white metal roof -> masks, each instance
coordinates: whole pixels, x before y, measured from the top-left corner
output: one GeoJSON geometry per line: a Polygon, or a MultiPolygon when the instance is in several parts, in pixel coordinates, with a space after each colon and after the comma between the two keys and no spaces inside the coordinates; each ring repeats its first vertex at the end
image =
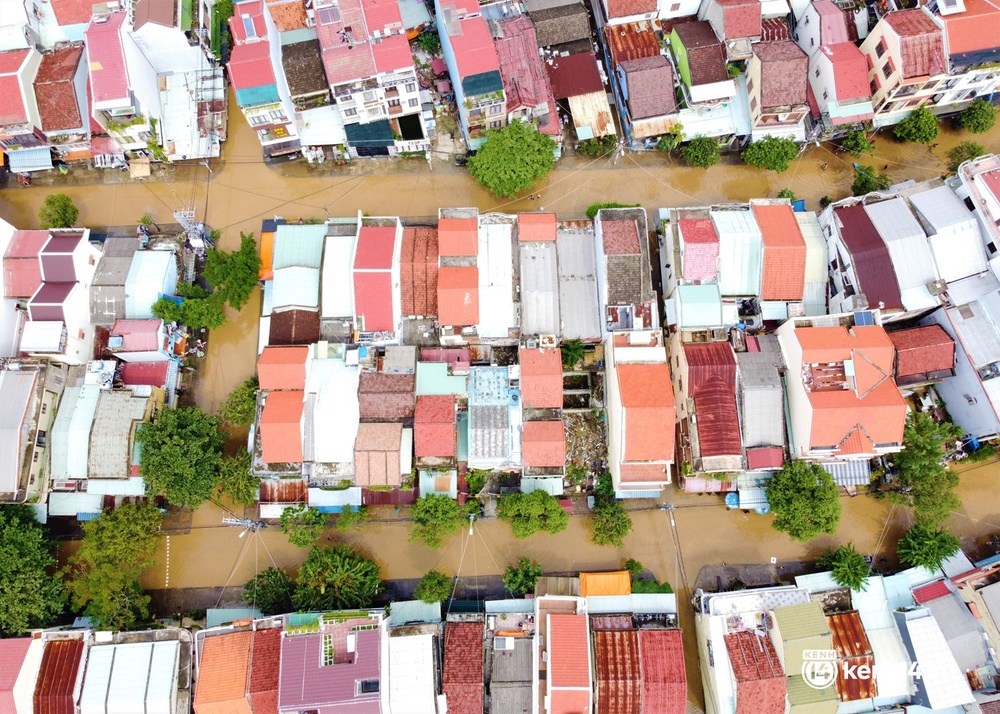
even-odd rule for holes
{"type": "Polygon", "coordinates": [[[26,420],[34,404],[35,385],[39,373],[35,371],[2,370],[0,374],[0,403],[3,407],[0,411],[0,492],[16,493],[20,480],[21,467],[27,445],[27,427],[26,420]]]}
{"type": "Polygon", "coordinates": [[[389,670],[388,675],[389,703],[393,714],[422,714],[435,711],[433,636],[428,634],[388,638],[389,646],[389,670]]]}
{"type": "Polygon", "coordinates": [[[1000,316],[1000,295],[993,293],[962,307],[948,308],[947,313],[970,360],[977,368],[1000,360],[1000,326],[997,321],[1000,316]]]}
{"type": "Polygon", "coordinates": [[[329,490],[316,487],[308,489],[308,502],[310,507],[335,506],[346,506],[348,505],[357,507],[362,505],[362,489],[359,487],[350,487],[345,489],[329,490]]]}
{"type": "Polygon", "coordinates": [[[31,353],[58,353],[62,351],[63,334],[65,327],[62,321],[51,321],[29,320],[23,326],[19,348],[20,352],[31,353]]]}
{"type": "Polygon", "coordinates": [[[806,246],[806,265],[805,280],[807,284],[818,282],[825,283],[828,279],[827,267],[828,257],[827,245],[819,222],[814,212],[796,212],[795,215],[806,246]]]}
{"type": "Polygon", "coordinates": [[[312,461],[319,463],[353,463],[355,441],[357,436],[360,414],[358,398],[359,373],[357,366],[349,366],[339,359],[315,359],[311,362],[307,378],[306,391],[310,396],[315,395],[312,424],[306,424],[305,428],[312,436],[312,461]]]}
{"type": "Polygon", "coordinates": [[[720,242],[719,275],[719,286],[722,296],[756,296],[760,294],[762,270],[762,236],[751,211],[747,210],[709,211],[720,242]]]}
{"type": "Polygon", "coordinates": [[[512,223],[481,223],[479,230],[479,253],[477,259],[479,286],[479,315],[478,334],[482,337],[507,338],[510,328],[517,326],[513,303],[513,270],[512,223]]]}
{"type": "Polygon", "coordinates": [[[319,269],[323,261],[324,245],[327,228],[325,224],[300,225],[296,224],[278,224],[275,231],[272,267],[276,270],[295,266],[319,269]]]}
{"type": "Polygon", "coordinates": [[[927,289],[927,285],[938,279],[927,238],[923,230],[903,199],[898,197],[890,200],[864,205],[865,210],[888,249],[905,308],[910,311],[937,306],[938,302],[927,289]]]}
{"type": "Polygon", "coordinates": [[[910,196],[910,201],[917,210],[930,237],[930,244],[941,280],[952,281],[988,270],[981,231],[974,215],[970,213],[962,201],[947,187],[942,186],[928,191],[910,196]]]}
{"type": "Polygon", "coordinates": [[[64,516],[74,517],[81,513],[100,513],[103,505],[103,496],[78,492],[52,492],[48,494],[48,513],[49,517],[64,516]]]}
{"type": "Polygon", "coordinates": [[[322,304],[321,315],[326,318],[339,317],[350,317],[354,315],[353,288],[353,274],[352,269],[356,235],[344,235],[328,236],[325,243],[322,272],[322,304]]]}
{"type": "Polygon", "coordinates": [[[144,250],[135,252],[125,283],[125,315],[127,319],[147,319],[155,317],[150,309],[162,294],[172,294],[176,290],[177,278],[177,267],[176,256],[172,251],[154,250],[144,250]]]}
{"type": "Polygon", "coordinates": [[[557,261],[557,247],[555,242],[524,242],[519,244],[521,285],[522,335],[560,334],[559,297],[559,281],[557,261]]]}
{"type": "Polygon", "coordinates": [[[288,267],[274,270],[272,299],[273,311],[279,311],[285,309],[301,308],[314,309],[318,307],[319,299],[319,269],[304,267],[288,267]]]}
{"type": "Polygon", "coordinates": [[[719,327],[723,326],[722,301],[718,284],[695,285],[679,285],[675,292],[677,324],[679,328],[694,328],[719,327]]]}
{"type": "Polygon", "coordinates": [[[176,691],[179,645],[177,641],[152,642],[94,646],[90,648],[80,704],[80,714],[134,714],[139,711],[148,714],[172,714],[176,691]]]}
{"type": "Polygon", "coordinates": [[[875,674],[878,698],[903,698],[907,700],[912,696],[913,682],[908,673],[911,662],[895,625],[871,630],[866,624],[866,631],[876,666],[875,674]]]}
{"type": "Polygon", "coordinates": [[[90,436],[101,392],[98,385],[84,385],[80,387],[66,387],[50,437],[50,475],[53,480],[87,478],[90,436]]]}
{"type": "Polygon", "coordinates": [[[650,593],[652,594],[633,593],[625,596],[586,596],[587,612],[591,614],[602,614],[627,612],[641,614],[669,613],[677,614],[676,594],[650,593]]]}
{"type": "Polygon", "coordinates": [[[145,496],[145,482],[141,476],[134,476],[123,479],[116,478],[108,479],[100,479],[90,478],[87,482],[87,493],[93,495],[134,496],[145,496]]]}
{"type": "Polygon", "coordinates": [[[577,231],[561,229],[557,233],[557,242],[561,336],[566,339],[576,339],[599,338],[603,332],[596,275],[595,237],[592,228],[577,231]]]}
{"type": "Polygon", "coordinates": [[[927,610],[927,616],[907,619],[906,626],[913,652],[920,669],[922,686],[926,693],[928,701],[932,709],[940,709],[972,703],[974,699],[965,675],[960,669],[935,618],[927,610]]]}

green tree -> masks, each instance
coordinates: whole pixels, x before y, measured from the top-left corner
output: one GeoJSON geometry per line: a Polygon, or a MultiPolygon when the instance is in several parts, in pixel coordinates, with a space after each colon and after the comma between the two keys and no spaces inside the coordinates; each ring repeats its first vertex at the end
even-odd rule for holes
{"type": "Polygon", "coordinates": [[[720,162],[720,153],[718,143],[714,138],[699,136],[691,140],[681,147],[680,154],[687,165],[706,169],[720,162]]]}
{"type": "Polygon", "coordinates": [[[418,583],[414,592],[414,598],[422,601],[426,603],[439,603],[447,600],[450,596],[452,588],[452,580],[437,570],[431,570],[422,577],[418,583]]]}
{"type": "Polygon", "coordinates": [[[445,495],[432,494],[421,497],[409,510],[410,517],[413,521],[410,532],[410,542],[420,540],[427,546],[433,549],[441,547],[445,538],[458,532],[463,518],[461,509],[456,501],[445,495]]]}
{"type": "Polygon", "coordinates": [[[378,564],[359,554],[356,550],[345,545],[329,547],[313,547],[306,560],[299,568],[293,602],[298,610],[334,610],[348,608],[364,608],[370,606],[382,590],[378,564]]]}
{"type": "Polygon", "coordinates": [[[47,195],[42,203],[38,215],[41,228],[45,229],[58,228],[71,228],[76,222],[80,214],[73,201],[68,195],[61,193],[47,195]]]}
{"type": "Polygon", "coordinates": [[[234,389],[227,397],[219,410],[221,418],[228,424],[236,426],[243,426],[252,424],[256,415],[256,403],[259,386],[257,375],[253,375],[234,389]]]}
{"type": "Polygon", "coordinates": [[[961,164],[967,161],[970,161],[978,157],[989,153],[985,147],[975,141],[967,140],[962,142],[948,152],[949,163],[948,167],[950,172],[956,172],[961,164]]]}
{"type": "Polygon", "coordinates": [[[831,534],[835,532],[841,513],[838,489],[831,476],[817,464],[797,460],[788,462],[768,482],[766,491],[768,501],[775,518],[773,525],[775,529],[786,533],[792,538],[799,541],[810,541],[824,533],[831,534]]]}
{"type": "Polygon", "coordinates": [[[138,224],[144,226],[157,228],[156,224],[152,216],[149,212],[144,212],[138,220],[138,224]]]}
{"type": "Polygon", "coordinates": [[[429,54],[434,55],[440,51],[441,47],[440,39],[438,33],[433,30],[426,30],[417,36],[417,43],[419,47],[429,54]]]}
{"type": "Polygon", "coordinates": [[[614,499],[616,493],[612,477],[608,472],[599,476],[595,490],[595,497],[609,499],[614,499]]]}
{"type": "Polygon", "coordinates": [[[635,578],[645,570],[645,566],[639,561],[633,558],[627,558],[623,564],[623,569],[627,571],[633,579],[635,578]]]}
{"type": "Polygon", "coordinates": [[[534,592],[538,578],[542,576],[544,572],[540,562],[532,562],[528,557],[520,557],[517,562],[517,566],[507,566],[501,581],[505,588],[514,595],[522,595],[534,592]]]}
{"type": "Polygon", "coordinates": [[[590,220],[594,220],[600,210],[606,209],[623,208],[635,208],[640,207],[640,204],[624,204],[616,202],[604,202],[602,203],[596,203],[589,205],[585,212],[588,219],[590,220]]]}
{"type": "Polygon", "coordinates": [[[900,490],[894,499],[914,509],[915,522],[919,525],[930,527],[945,523],[961,505],[961,500],[953,493],[959,482],[959,477],[945,466],[943,458],[951,445],[962,436],[961,428],[949,422],[936,423],[927,413],[911,411],[907,416],[903,439],[903,451],[895,455],[894,459],[899,471],[898,480],[900,490]]]}
{"type": "Polygon", "coordinates": [[[151,423],[145,424],[137,431],[136,440],[140,446],[140,465],[143,478],[153,492],[163,493],[169,502],[177,506],[196,508],[208,499],[219,482],[224,437],[219,430],[220,420],[196,407],[181,407],[176,409],[162,408],[151,423]]]}
{"type": "Polygon", "coordinates": [[[617,147],[618,141],[617,136],[613,135],[602,136],[581,141],[577,147],[578,152],[586,155],[595,156],[600,156],[608,154],[617,147]]]}
{"type": "Polygon", "coordinates": [[[621,547],[624,539],[632,529],[633,523],[623,503],[617,500],[605,501],[597,503],[592,518],[592,539],[595,544],[602,546],[608,546],[621,547]]]}
{"type": "Polygon", "coordinates": [[[563,341],[560,347],[561,353],[562,364],[565,369],[572,369],[584,358],[585,352],[584,344],[578,339],[563,341]]]}
{"type": "Polygon", "coordinates": [[[874,142],[870,140],[864,131],[859,129],[850,129],[841,142],[841,147],[855,157],[874,154],[876,149],[874,142]]]}
{"type": "Polygon", "coordinates": [[[683,139],[683,127],[679,124],[674,124],[671,128],[669,132],[660,137],[656,146],[657,150],[665,152],[670,152],[676,149],[683,139]]]}
{"type": "Polygon", "coordinates": [[[967,130],[972,133],[984,133],[992,129],[996,121],[997,109],[991,102],[985,99],[977,99],[960,112],[957,118],[958,126],[967,130]]]}
{"type": "Polygon", "coordinates": [[[917,524],[910,528],[902,537],[897,546],[897,555],[900,561],[916,567],[922,567],[932,570],[938,570],[946,559],[956,552],[960,546],[960,540],[942,528],[917,524]]]}
{"type": "Polygon", "coordinates": [[[777,195],[777,198],[782,198],[787,199],[793,202],[797,200],[796,196],[792,190],[786,187],[780,190],[777,195]]]}
{"type": "Polygon", "coordinates": [[[912,112],[909,116],[897,123],[893,130],[895,138],[902,142],[913,142],[930,144],[937,138],[940,132],[940,126],[938,118],[925,107],[920,107],[912,112]]]}
{"type": "Polygon", "coordinates": [[[497,513],[498,517],[510,524],[515,538],[526,538],[540,531],[552,534],[561,532],[568,526],[569,517],[556,498],[542,491],[535,491],[529,494],[515,493],[504,497],[500,501],[497,513]]]}
{"type": "Polygon", "coordinates": [[[283,570],[272,566],[260,572],[244,585],[242,598],[248,606],[258,608],[264,615],[277,615],[287,613],[293,610],[292,597],[294,586],[288,574],[283,570]]]}
{"type": "Polygon", "coordinates": [[[856,171],[856,175],[852,185],[852,191],[854,196],[862,196],[872,192],[886,190],[891,184],[891,179],[888,173],[882,172],[877,172],[872,166],[859,166],[856,171]]]}
{"type": "Polygon", "coordinates": [[[492,472],[490,470],[472,469],[467,472],[466,477],[469,493],[472,497],[481,493],[486,484],[487,479],[489,478],[492,472]]]}
{"type": "Polygon", "coordinates": [[[304,504],[299,504],[282,511],[279,522],[279,530],[288,536],[290,543],[299,547],[309,547],[313,545],[328,523],[329,517],[317,509],[304,504]]]}
{"type": "Polygon", "coordinates": [[[351,530],[359,530],[367,523],[369,514],[367,506],[362,505],[356,508],[346,504],[336,518],[336,528],[342,532],[347,532],[351,530]]]}
{"type": "Polygon", "coordinates": [[[84,536],[78,550],[69,560],[65,572],[67,577],[66,588],[70,596],[71,605],[104,629],[118,630],[131,628],[149,618],[149,597],[143,593],[139,582],[143,571],[154,564],[157,536],[162,517],[159,510],[148,499],[141,502],[126,502],[112,511],[106,511],[96,520],[85,522],[83,528],[84,536]]]}
{"type": "Polygon", "coordinates": [[[836,548],[828,547],[825,553],[818,560],[818,566],[831,571],[833,580],[839,585],[857,591],[865,590],[870,569],[863,554],[857,551],[851,542],[836,548]]]}
{"type": "Polygon", "coordinates": [[[241,242],[239,250],[231,252],[209,250],[202,276],[214,287],[217,294],[233,308],[239,311],[246,304],[252,291],[258,285],[261,261],[253,233],[247,234],[240,232],[241,242]]]}
{"type": "Polygon", "coordinates": [[[799,155],[799,146],[793,139],[784,137],[767,136],[763,139],[752,143],[743,151],[742,156],[744,162],[758,168],[772,170],[779,173],[786,171],[791,161],[799,155]]]}
{"type": "Polygon", "coordinates": [[[228,495],[233,502],[237,504],[247,506],[257,502],[259,495],[260,479],[251,473],[252,455],[242,448],[236,455],[223,457],[220,466],[219,486],[222,492],[228,495]]]}
{"type": "Polygon", "coordinates": [[[224,300],[216,294],[203,299],[187,298],[180,304],[181,322],[189,328],[197,330],[202,328],[217,329],[227,322],[223,308],[224,300]]]}
{"type": "Polygon", "coordinates": [[[478,182],[497,197],[509,199],[534,186],[536,182],[548,174],[554,166],[555,140],[537,131],[533,125],[516,119],[502,129],[488,130],[485,134],[486,140],[476,154],[468,159],[467,167],[478,182]]]}
{"type": "Polygon", "coordinates": [[[183,324],[183,314],[179,305],[171,299],[165,298],[159,298],[151,307],[151,311],[154,316],[160,318],[167,324],[172,323],[183,324]]]}
{"type": "Polygon", "coordinates": [[[30,629],[50,626],[64,610],[63,580],[52,572],[57,564],[54,555],[55,543],[35,519],[31,507],[20,504],[0,506],[0,635],[7,637],[19,635],[30,629]]]}

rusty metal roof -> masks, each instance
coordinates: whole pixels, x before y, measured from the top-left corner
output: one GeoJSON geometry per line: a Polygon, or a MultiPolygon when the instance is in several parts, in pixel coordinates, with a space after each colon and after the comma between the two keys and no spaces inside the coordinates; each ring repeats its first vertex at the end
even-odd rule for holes
{"type": "Polygon", "coordinates": [[[615,65],[628,60],[635,60],[660,55],[660,45],[655,33],[657,27],[654,23],[653,22],[632,23],[605,27],[606,42],[615,65]]]}
{"type": "Polygon", "coordinates": [[[308,502],[308,484],[305,480],[273,479],[262,479],[260,483],[260,495],[259,502],[264,503],[282,503],[287,504],[304,503],[308,502]]]}
{"type": "Polygon", "coordinates": [[[873,653],[858,612],[851,612],[834,614],[827,617],[829,627],[832,635],[834,648],[840,658],[868,655],[873,653]]]}
{"type": "Polygon", "coordinates": [[[827,620],[832,634],[833,646],[838,656],[838,668],[836,682],[836,689],[840,701],[845,702],[873,698],[877,696],[877,683],[873,675],[866,678],[859,676],[859,672],[864,672],[862,667],[867,666],[867,672],[872,674],[874,662],[871,648],[858,611],[828,615],[827,620]],[[851,671],[851,677],[847,676],[848,667],[851,671]]]}

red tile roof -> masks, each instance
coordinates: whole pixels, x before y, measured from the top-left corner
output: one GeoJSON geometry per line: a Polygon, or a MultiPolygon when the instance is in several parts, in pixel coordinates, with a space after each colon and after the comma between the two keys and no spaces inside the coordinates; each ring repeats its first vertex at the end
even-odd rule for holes
{"type": "MultiPolygon", "coordinates": [[[[322,55],[325,72],[328,80],[331,85],[343,84],[374,76],[376,72],[374,59],[368,44],[355,44],[353,51],[348,46],[338,47],[328,47],[324,44],[322,55]]],[[[321,44],[325,33],[323,29],[332,26],[319,24],[320,29],[319,33],[321,44]]]]}
{"type": "Polygon", "coordinates": [[[700,282],[714,282],[718,274],[719,240],[713,221],[709,218],[700,218],[696,219],[679,219],[678,227],[682,242],[682,277],[686,280],[700,282]]]}
{"type": "Polygon", "coordinates": [[[903,309],[899,288],[890,256],[887,247],[868,216],[862,204],[835,209],[834,213],[841,226],[841,239],[850,252],[859,283],[857,287],[867,298],[870,307],[891,310],[899,310],[903,309]]]}
{"type": "Polygon", "coordinates": [[[135,319],[133,320],[117,320],[112,327],[110,334],[114,336],[119,336],[123,338],[122,352],[137,352],[154,351],[162,349],[159,339],[163,320],[157,319],[135,319]]]}
{"type": "Polygon", "coordinates": [[[0,639],[0,711],[4,714],[17,714],[12,691],[32,640],[29,636],[24,638],[0,639]]]}
{"type": "Polygon", "coordinates": [[[36,681],[33,700],[35,714],[75,714],[74,694],[84,650],[82,638],[70,640],[50,640],[44,644],[44,651],[36,681]]]}
{"type": "Polygon", "coordinates": [[[401,278],[402,314],[409,316],[425,316],[438,315],[437,301],[438,264],[439,259],[437,229],[426,227],[406,227],[403,231],[400,262],[401,278]]]}
{"type": "MultiPolygon", "coordinates": [[[[663,465],[659,464],[624,463],[619,466],[620,481],[626,483],[655,483],[667,481],[669,477],[663,465]]],[[[674,457],[672,453],[663,458],[671,459],[674,457]]]]}
{"type": "Polygon", "coordinates": [[[750,631],[743,631],[723,636],[736,682],[736,714],[784,714],[786,701],[787,683],[784,673],[770,638],[765,635],[758,635],[750,631]]]}
{"type": "Polygon", "coordinates": [[[758,469],[776,468],[780,469],[784,464],[783,449],[779,447],[759,447],[747,449],[747,460],[748,468],[753,470],[758,469]]]}
{"type": "Polygon", "coordinates": [[[595,93],[603,93],[604,89],[597,64],[596,55],[592,52],[585,52],[562,57],[555,57],[545,63],[554,98],[558,100],[595,93]]]}
{"type": "Polygon", "coordinates": [[[606,0],[608,14],[610,19],[623,18],[635,15],[642,15],[657,12],[657,4],[656,0],[606,0]]]}
{"type": "Polygon", "coordinates": [[[121,366],[121,379],[126,387],[137,386],[150,386],[162,388],[165,386],[169,369],[169,362],[165,360],[154,362],[124,362],[121,366]]]}
{"type": "Polygon", "coordinates": [[[443,325],[477,325],[479,318],[478,285],[478,269],[474,267],[441,267],[438,273],[438,290],[437,294],[438,310],[438,322],[443,325]]]}
{"type": "Polygon", "coordinates": [[[273,346],[304,346],[312,344],[320,340],[320,317],[316,310],[294,309],[272,314],[267,344],[273,346]]]}
{"type": "Polygon", "coordinates": [[[500,67],[501,77],[506,97],[506,109],[509,114],[524,108],[532,110],[541,105],[546,105],[549,119],[546,123],[537,125],[537,130],[542,133],[561,136],[563,128],[558,119],[555,104],[544,63],[538,51],[534,27],[526,15],[518,14],[500,21],[500,31],[503,36],[495,40],[495,47],[500,67]]]}
{"type": "Polygon", "coordinates": [[[250,705],[246,698],[247,679],[250,661],[252,632],[247,631],[207,637],[202,642],[197,679],[195,685],[194,714],[251,714],[250,705]]]}
{"type": "Polygon", "coordinates": [[[75,77],[82,58],[83,46],[79,44],[59,48],[43,55],[34,80],[35,97],[43,131],[49,132],[66,131],[82,128],[84,124],[81,117],[75,83],[75,77]]]}
{"type": "Polygon", "coordinates": [[[619,364],[615,365],[624,414],[625,451],[623,460],[635,462],[673,460],[676,412],[669,368],[666,363],[644,364],[619,364]]]}
{"type": "Polygon", "coordinates": [[[3,99],[0,103],[0,127],[10,125],[19,124],[27,122],[27,111],[24,103],[18,78],[20,68],[28,54],[30,50],[15,50],[0,53],[0,95],[3,99]]]}
{"type": "Polygon", "coordinates": [[[780,42],[759,43],[754,45],[754,52],[761,62],[761,78],[760,99],[762,108],[767,109],[803,105],[807,103],[808,68],[808,56],[793,41],[788,40],[780,42]]]}
{"type": "Polygon", "coordinates": [[[687,709],[687,686],[682,634],[681,630],[638,630],[642,680],[642,714],[684,714],[687,709]]]}
{"type": "Polygon", "coordinates": [[[92,14],[93,3],[88,0],[51,0],[52,9],[54,13],[59,26],[64,27],[86,23],[91,20],[92,14]]]}
{"type": "Polygon", "coordinates": [[[306,373],[306,364],[309,353],[309,347],[303,346],[288,347],[280,346],[266,346],[258,359],[257,367],[259,383],[261,390],[304,389],[306,373]]]}
{"type": "Polygon", "coordinates": [[[922,605],[937,599],[950,595],[951,591],[944,580],[941,579],[913,589],[912,593],[916,604],[922,605]]]}
{"type": "Polygon", "coordinates": [[[834,67],[836,99],[840,102],[859,99],[870,99],[871,95],[866,58],[855,45],[849,42],[844,42],[838,44],[821,46],[820,50],[830,60],[834,67]]]}
{"type": "Polygon", "coordinates": [[[229,19],[229,24],[233,41],[238,45],[246,42],[247,39],[262,38],[267,37],[267,30],[265,20],[263,15],[264,7],[262,0],[246,0],[235,5],[233,16],[229,19]],[[243,18],[250,19],[254,30],[253,34],[248,34],[243,18]]]}
{"type": "Polygon", "coordinates": [[[955,365],[955,346],[954,341],[938,324],[887,333],[896,350],[896,368],[895,372],[897,377],[916,375],[953,369],[955,365]]]}
{"type": "Polygon", "coordinates": [[[900,37],[901,65],[900,69],[902,76],[907,79],[926,76],[934,76],[948,71],[945,59],[943,31],[920,8],[890,12],[882,18],[895,32],[900,37]]]}
{"type": "Polygon", "coordinates": [[[605,255],[637,255],[641,253],[637,224],[634,220],[627,220],[609,219],[611,220],[602,220],[602,238],[605,255]]]}
{"type": "Polygon", "coordinates": [[[455,398],[450,395],[417,396],[414,423],[414,440],[416,457],[454,457],[456,453],[455,398]]]}
{"type": "Polygon", "coordinates": [[[702,456],[736,455],[742,452],[741,435],[737,415],[735,391],[736,361],[732,348],[728,342],[717,342],[709,344],[690,344],[683,347],[688,366],[688,396],[694,399],[700,449],[702,456]]]}
{"type": "Polygon", "coordinates": [[[596,673],[597,714],[640,714],[641,710],[640,702],[643,697],[638,632],[633,630],[621,631],[595,631],[593,636],[596,673]]]}
{"type": "Polygon", "coordinates": [[[359,427],[355,444],[355,484],[364,487],[401,486],[400,455],[403,428],[401,423],[361,423],[359,427]]]}
{"type": "Polygon", "coordinates": [[[725,38],[727,40],[746,37],[757,37],[761,35],[761,4],[755,0],[716,0],[723,9],[725,38]]]}
{"type": "Polygon", "coordinates": [[[362,226],[359,231],[353,266],[355,270],[391,270],[393,266],[396,228],[390,227],[362,226]]]}
{"type": "Polygon", "coordinates": [[[91,22],[86,31],[86,42],[89,66],[91,90],[96,103],[127,98],[129,94],[129,86],[120,31],[126,17],[126,12],[114,12],[103,22],[91,22]]]}
{"type": "Polygon", "coordinates": [[[1000,45],[995,28],[1000,27],[1000,8],[994,3],[987,0],[964,0],[965,12],[949,15],[941,15],[940,19],[944,21],[947,35],[949,52],[952,56],[995,49],[1000,45]]]}
{"type": "Polygon", "coordinates": [[[304,391],[275,391],[268,394],[259,422],[261,435],[262,455],[263,461],[270,464],[285,463],[301,463],[303,458],[301,422],[304,409],[304,391]]]}
{"type": "Polygon", "coordinates": [[[440,218],[438,225],[438,237],[439,255],[444,256],[476,256],[478,252],[478,220],[474,218],[440,218]]]}
{"type": "Polygon", "coordinates": [[[251,699],[253,714],[278,714],[277,703],[280,664],[281,630],[277,628],[253,631],[248,690],[251,699]]]}
{"type": "Polygon", "coordinates": [[[403,30],[401,15],[398,4],[395,0],[362,0],[362,5],[366,22],[369,32],[378,29],[383,35],[392,30],[399,31],[403,30]]]}
{"type": "Polygon", "coordinates": [[[762,233],[763,247],[763,273],[761,298],[765,300],[798,301],[802,299],[804,292],[806,260],[806,246],[794,213],[790,205],[774,205],[752,204],[753,215],[762,233]]]}
{"type": "Polygon", "coordinates": [[[372,45],[372,52],[376,70],[380,73],[391,72],[409,69],[413,69],[414,65],[413,57],[406,36],[402,34],[394,34],[372,45]]]}
{"type": "Polygon", "coordinates": [[[365,332],[393,332],[396,328],[393,313],[392,273],[388,271],[362,272],[355,270],[353,279],[355,312],[358,319],[358,329],[365,332]]]}
{"type": "Polygon", "coordinates": [[[283,32],[305,28],[308,22],[304,0],[292,0],[288,2],[279,2],[268,2],[267,7],[278,31],[283,32]]]}
{"type": "Polygon", "coordinates": [[[620,63],[620,67],[625,73],[628,92],[628,105],[632,119],[640,119],[663,116],[675,112],[677,107],[672,66],[664,55],[630,60],[620,63]]]}
{"type": "Polygon", "coordinates": [[[5,298],[29,298],[37,291],[42,281],[39,253],[51,236],[48,230],[20,230],[15,231],[3,259],[5,298]]]}
{"type": "Polygon", "coordinates": [[[449,38],[453,49],[458,76],[456,80],[460,81],[476,75],[501,71],[492,36],[484,18],[480,15],[475,17],[467,18],[458,22],[459,32],[449,38]]]}
{"type": "Polygon", "coordinates": [[[483,714],[484,640],[484,625],[479,622],[447,622],[445,626],[443,647],[444,653],[443,682],[443,690],[447,700],[448,712],[452,714],[483,714]]]}
{"type": "Polygon", "coordinates": [[[554,213],[519,213],[518,218],[518,242],[535,241],[541,241],[548,242],[557,240],[557,221],[554,213]]]}
{"type": "Polygon", "coordinates": [[[563,389],[561,352],[558,348],[544,349],[534,349],[522,348],[519,353],[521,373],[521,392],[524,408],[561,408],[563,404],[563,389]]]}
{"type": "Polygon", "coordinates": [[[400,421],[413,418],[415,406],[415,374],[363,373],[360,376],[358,395],[361,421],[387,422],[400,421]]]}
{"type": "Polygon", "coordinates": [[[524,423],[522,435],[522,450],[524,466],[531,468],[558,467],[566,466],[566,445],[564,425],[562,421],[531,421],[524,423]]]}
{"type": "Polygon", "coordinates": [[[591,681],[587,619],[584,615],[552,614],[548,616],[548,640],[546,647],[549,655],[548,670],[548,679],[553,689],[553,700],[558,688],[570,688],[583,687],[590,691],[591,681]]]}
{"type": "Polygon", "coordinates": [[[238,90],[274,85],[276,81],[271,62],[269,42],[265,41],[237,44],[232,50],[227,68],[233,87],[238,90]]]}

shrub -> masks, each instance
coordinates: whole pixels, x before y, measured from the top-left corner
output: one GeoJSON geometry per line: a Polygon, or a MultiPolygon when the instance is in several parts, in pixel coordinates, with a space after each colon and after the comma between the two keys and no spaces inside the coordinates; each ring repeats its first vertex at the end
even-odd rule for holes
{"type": "Polygon", "coordinates": [[[752,143],[743,151],[742,156],[745,163],[756,167],[775,171],[779,173],[786,171],[790,162],[799,155],[799,146],[792,138],[768,136],[763,139],[752,143]]]}
{"type": "Polygon", "coordinates": [[[528,557],[520,557],[517,562],[517,566],[507,566],[502,581],[505,588],[514,595],[522,595],[534,592],[537,580],[544,572],[539,562],[532,562],[528,557]]]}
{"type": "Polygon", "coordinates": [[[962,142],[950,150],[948,154],[949,162],[948,167],[950,172],[956,172],[961,164],[988,153],[987,148],[976,142],[967,140],[962,142]]]}
{"type": "Polygon", "coordinates": [[[592,524],[593,530],[592,539],[595,544],[603,546],[608,545],[618,547],[622,546],[624,537],[632,530],[633,523],[622,501],[601,501],[595,508],[592,518],[592,524]]]}
{"type": "Polygon", "coordinates": [[[697,167],[708,168],[720,162],[720,153],[718,143],[714,138],[708,137],[696,137],[681,147],[680,152],[681,156],[687,165],[697,167]]]}
{"type": "Polygon", "coordinates": [[[452,580],[437,570],[431,570],[422,577],[418,583],[414,592],[414,598],[430,604],[443,602],[449,598],[452,588],[452,580]]]}
{"type": "Polygon", "coordinates": [[[846,545],[838,547],[835,551],[831,546],[819,559],[817,564],[822,568],[832,571],[832,578],[839,585],[856,591],[860,591],[866,588],[870,568],[864,556],[856,550],[851,542],[846,545]]]}
{"type": "Polygon", "coordinates": [[[851,129],[844,138],[841,143],[842,148],[850,153],[854,158],[875,153],[875,145],[867,136],[864,131],[857,129],[851,129]]]}
{"type": "Polygon", "coordinates": [[[440,51],[441,45],[439,36],[437,32],[432,30],[426,30],[417,37],[417,43],[420,48],[432,55],[436,54],[440,51]]]}
{"type": "Polygon", "coordinates": [[[606,154],[615,149],[618,141],[616,136],[610,135],[611,136],[597,137],[580,142],[576,150],[583,154],[593,156],[601,156],[606,154]]]}
{"type": "Polygon", "coordinates": [[[788,188],[783,188],[778,192],[777,197],[787,199],[793,202],[797,200],[796,196],[792,190],[788,188]]]}
{"type": "Polygon", "coordinates": [[[893,130],[894,135],[900,142],[913,142],[929,144],[937,138],[940,132],[939,119],[925,107],[920,107],[898,123],[893,130]]]}
{"type": "Polygon", "coordinates": [[[614,202],[606,202],[604,203],[594,203],[587,207],[586,214],[587,218],[591,220],[595,219],[599,211],[603,209],[626,208],[636,208],[640,207],[640,204],[625,204],[614,202]]]}
{"type": "Polygon", "coordinates": [[[984,133],[992,129],[996,121],[997,109],[990,101],[983,99],[977,99],[959,113],[957,120],[958,126],[974,133],[984,133]]]}

